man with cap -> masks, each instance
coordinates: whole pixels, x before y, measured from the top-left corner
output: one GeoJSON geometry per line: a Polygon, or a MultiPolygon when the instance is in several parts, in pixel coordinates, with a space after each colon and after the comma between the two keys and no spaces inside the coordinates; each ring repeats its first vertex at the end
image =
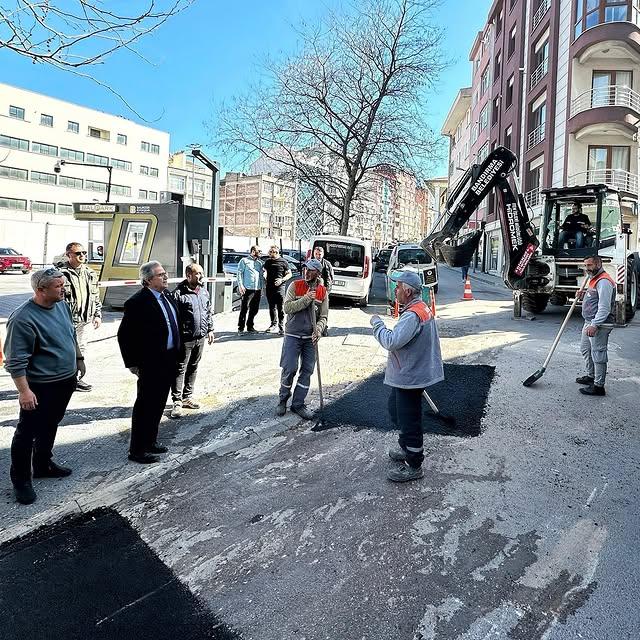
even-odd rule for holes
{"type": "Polygon", "coordinates": [[[297,280],[290,284],[287,290],[284,303],[284,310],[287,315],[280,365],[282,369],[279,399],[276,413],[279,417],[286,413],[287,402],[291,395],[294,377],[298,372],[298,377],[291,403],[291,410],[306,420],[312,419],[314,414],[304,405],[316,361],[315,344],[320,338],[327,323],[329,306],[327,288],[321,283],[320,276],[323,266],[317,259],[309,259],[305,263],[304,280],[297,280]]]}
{"type": "Polygon", "coordinates": [[[375,314],[370,320],[374,336],[381,346],[389,352],[384,381],[391,389],[388,406],[392,423],[400,430],[398,441],[399,447],[390,450],[389,455],[392,460],[403,464],[388,473],[388,479],[394,482],[404,482],[423,478],[422,464],[424,457],[422,423],[422,395],[425,388],[443,380],[444,374],[438,333],[435,320],[429,308],[421,298],[422,284],[419,274],[412,270],[402,270],[391,278],[397,283],[395,295],[400,307],[400,317],[394,329],[387,329],[383,320],[375,314]]]}

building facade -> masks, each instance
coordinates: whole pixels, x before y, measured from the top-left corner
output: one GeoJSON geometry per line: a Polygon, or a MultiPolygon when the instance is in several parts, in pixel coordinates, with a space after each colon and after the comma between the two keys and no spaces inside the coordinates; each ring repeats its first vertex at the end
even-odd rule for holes
{"type": "MultiPolygon", "coordinates": [[[[630,202],[638,200],[638,123],[640,116],[640,22],[637,5],[630,0],[494,0],[485,27],[478,35],[471,49],[472,94],[471,163],[482,161],[489,151],[499,145],[509,147],[519,158],[518,178],[536,223],[541,207],[540,190],[548,187],[603,182],[619,189],[630,202]]],[[[499,273],[503,263],[501,235],[495,199],[492,193],[478,211],[478,221],[486,230],[481,252],[483,270],[499,273]]],[[[442,132],[448,133],[453,122],[447,122],[442,132]]]]}
{"type": "Polygon", "coordinates": [[[211,209],[212,184],[212,176],[211,171],[199,162],[190,154],[182,150],[172,153],[169,157],[167,172],[167,184],[169,192],[182,195],[184,205],[211,209]]]}

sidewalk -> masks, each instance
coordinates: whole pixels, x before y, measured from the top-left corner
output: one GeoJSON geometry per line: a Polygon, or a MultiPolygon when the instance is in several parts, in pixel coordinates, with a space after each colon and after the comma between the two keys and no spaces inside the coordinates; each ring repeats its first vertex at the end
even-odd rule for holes
{"type": "MultiPolygon", "coordinates": [[[[475,272],[470,267],[469,274],[472,283],[476,281],[507,290],[504,282],[500,276],[496,276],[488,273],[484,273],[479,270],[475,272]]],[[[461,277],[460,269],[451,267],[445,264],[440,264],[439,262],[438,267],[441,270],[445,269],[452,273],[457,273],[459,278],[461,277]]]]}

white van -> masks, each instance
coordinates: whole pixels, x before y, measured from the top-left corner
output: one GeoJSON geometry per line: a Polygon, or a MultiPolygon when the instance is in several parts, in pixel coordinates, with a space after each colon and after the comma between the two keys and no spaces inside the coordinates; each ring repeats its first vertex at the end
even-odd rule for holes
{"type": "Polygon", "coordinates": [[[371,242],[346,236],[334,235],[313,236],[310,246],[309,256],[313,257],[313,249],[318,246],[324,248],[324,257],[333,265],[334,281],[331,296],[351,299],[362,306],[367,306],[369,299],[369,294],[373,279],[371,242]]]}
{"type": "Polygon", "coordinates": [[[387,299],[392,304],[395,297],[395,285],[391,280],[391,273],[405,267],[415,270],[421,275],[424,285],[431,287],[435,293],[438,293],[438,272],[437,265],[427,253],[420,245],[412,243],[402,243],[395,246],[390,256],[387,271],[387,299]]]}

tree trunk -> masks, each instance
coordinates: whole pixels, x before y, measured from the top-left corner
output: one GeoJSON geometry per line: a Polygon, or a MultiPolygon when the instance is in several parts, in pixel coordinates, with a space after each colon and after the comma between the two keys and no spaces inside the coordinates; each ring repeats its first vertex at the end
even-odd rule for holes
{"type": "Polygon", "coordinates": [[[345,194],[345,195],[341,217],[340,228],[340,235],[348,236],[348,231],[350,216],[350,208],[353,196],[354,189],[349,188],[345,194]]]}

